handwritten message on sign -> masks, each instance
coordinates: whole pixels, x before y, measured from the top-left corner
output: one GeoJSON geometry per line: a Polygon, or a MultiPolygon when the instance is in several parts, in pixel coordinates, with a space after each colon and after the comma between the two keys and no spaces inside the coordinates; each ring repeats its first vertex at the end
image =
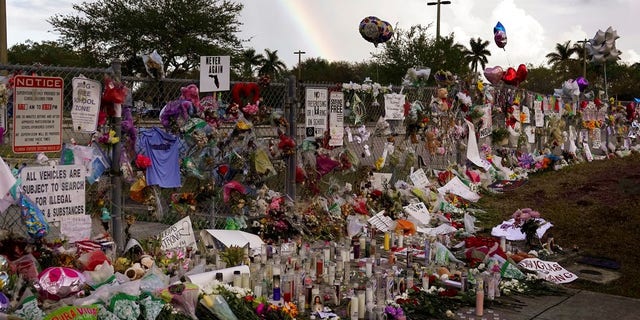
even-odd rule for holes
{"type": "Polygon", "coordinates": [[[565,269],[556,262],[543,261],[537,258],[527,258],[519,262],[518,265],[528,270],[535,271],[540,275],[544,276],[545,280],[555,283],[566,283],[574,281],[578,278],[575,274],[565,269]]]}
{"type": "Polygon", "coordinates": [[[192,226],[192,223],[189,216],[187,216],[176,223],[167,229],[162,232],[160,236],[162,242],[161,247],[162,250],[167,250],[177,248],[182,248],[191,246],[195,245],[195,241],[196,242],[192,226]]]}

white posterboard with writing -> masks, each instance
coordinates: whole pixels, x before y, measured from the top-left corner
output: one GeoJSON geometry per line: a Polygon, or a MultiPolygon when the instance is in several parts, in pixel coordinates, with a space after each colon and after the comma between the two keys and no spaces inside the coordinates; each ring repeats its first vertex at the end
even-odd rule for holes
{"type": "Polygon", "coordinates": [[[72,107],[71,114],[74,130],[84,132],[95,132],[97,128],[98,118],[102,93],[101,82],[82,77],[77,77],[72,79],[72,107]]]}
{"type": "Polygon", "coordinates": [[[60,226],[60,231],[66,238],[69,243],[74,243],[78,241],[89,239],[91,238],[92,228],[92,220],[91,215],[85,214],[81,215],[67,216],[61,219],[60,226]]]}
{"type": "Polygon", "coordinates": [[[200,92],[211,92],[226,91],[230,90],[230,56],[200,56],[200,86],[199,88],[200,92]]]}
{"type": "Polygon", "coordinates": [[[334,91],[330,93],[329,102],[329,107],[330,111],[329,116],[330,137],[329,144],[331,146],[342,146],[343,144],[345,130],[344,129],[344,93],[342,92],[334,91]]]}
{"type": "Polygon", "coordinates": [[[161,242],[161,250],[167,250],[177,248],[184,248],[194,246],[196,242],[193,229],[191,220],[189,216],[187,216],[176,223],[167,229],[162,232],[160,236],[161,242]]]}
{"type": "Polygon", "coordinates": [[[404,120],[404,113],[405,95],[396,93],[384,94],[385,110],[384,120],[404,120]]]}
{"type": "Polygon", "coordinates": [[[21,190],[23,194],[30,197],[42,211],[48,222],[53,222],[60,221],[65,217],[80,215],[85,215],[85,193],[87,169],[81,165],[59,165],[57,166],[26,167],[20,172],[20,177],[22,181],[21,190]]]}
{"type": "Polygon", "coordinates": [[[479,106],[476,108],[481,108],[482,112],[481,123],[481,125],[479,129],[479,138],[484,138],[491,135],[493,122],[492,124],[492,110],[491,105],[485,105],[481,107],[479,106]]]}
{"type": "Polygon", "coordinates": [[[306,137],[322,137],[327,129],[328,105],[328,92],[327,88],[307,88],[305,95],[305,117],[306,137]]]}
{"type": "Polygon", "coordinates": [[[14,88],[13,129],[13,153],[59,152],[62,148],[62,121],[64,80],[59,77],[47,77],[18,75],[14,79],[14,88]]]}

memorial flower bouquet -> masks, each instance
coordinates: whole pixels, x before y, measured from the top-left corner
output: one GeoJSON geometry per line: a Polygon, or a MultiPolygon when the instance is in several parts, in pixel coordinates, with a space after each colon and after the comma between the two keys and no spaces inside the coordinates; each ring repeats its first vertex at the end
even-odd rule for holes
{"type": "Polygon", "coordinates": [[[434,285],[427,289],[422,288],[415,286],[409,289],[402,295],[395,298],[395,303],[402,308],[407,318],[414,319],[446,319],[451,312],[465,306],[472,305],[472,300],[469,293],[461,293],[456,289],[448,289],[434,285]]]}
{"type": "MultiPolygon", "coordinates": [[[[227,312],[233,313],[237,319],[250,320],[288,320],[295,319],[298,314],[297,306],[289,301],[283,304],[276,304],[270,303],[264,296],[254,297],[252,290],[232,286],[214,280],[201,290],[203,291],[202,301],[205,305],[213,303],[212,297],[222,297],[228,306],[227,312]]],[[[212,309],[219,313],[223,308],[218,307],[212,309]]]]}

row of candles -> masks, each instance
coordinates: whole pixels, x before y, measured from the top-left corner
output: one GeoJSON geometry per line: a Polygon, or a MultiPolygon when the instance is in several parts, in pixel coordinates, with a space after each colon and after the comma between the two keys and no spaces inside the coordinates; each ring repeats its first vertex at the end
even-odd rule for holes
{"type": "MultiPolygon", "coordinates": [[[[364,233],[343,243],[327,242],[297,246],[293,243],[285,243],[278,247],[264,244],[259,257],[251,264],[249,273],[234,272],[233,286],[251,289],[256,296],[266,296],[276,302],[280,301],[296,303],[301,314],[323,312],[325,305],[339,306],[344,298],[349,301],[348,318],[353,319],[381,319],[387,302],[415,285],[429,290],[429,276],[435,273],[436,266],[433,251],[435,242],[448,243],[449,239],[446,235],[438,238],[419,236],[407,236],[387,232],[382,237],[368,236],[364,233]],[[424,259],[414,259],[413,253],[419,251],[424,254],[424,259]],[[398,255],[399,248],[404,248],[403,254],[398,255]],[[414,248],[418,243],[422,244],[419,249],[414,248]],[[382,246],[377,245],[378,240],[382,240],[382,246]]],[[[499,274],[494,274],[489,277],[476,276],[477,305],[476,313],[482,314],[485,292],[489,300],[499,295],[499,274]]],[[[462,290],[470,290],[466,272],[461,272],[460,281],[445,280],[444,283],[462,290]]]]}

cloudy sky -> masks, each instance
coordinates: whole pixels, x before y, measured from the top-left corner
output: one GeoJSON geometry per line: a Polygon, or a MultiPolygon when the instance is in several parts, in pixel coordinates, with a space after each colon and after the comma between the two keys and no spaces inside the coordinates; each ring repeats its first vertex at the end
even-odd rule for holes
{"type": "MultiPolygon", "coordinates": [[[[615,45],[622,51],[622,62],[640,62],[640,30],[637,23],[640,1],[631,0],[451,0],[452,4],[441,6],[441,35],[454,34],[457,42],[468,47],[470,38],[478,37],[491,41],[489,62],[488,66],[516,66],[522,63],[537,65],[546,64],[545,54],[554,51],[555,44],[569,40],[573,42],[592,38],[599,29],[605,31],[610,25],[620,36],[615,45]],[[493,41],[493,28],[498,21],[506,27],[508,42],[504,50],[497,47],[493,41]]],[[[377,49],[361,37],[358,31],[359,22],[366,16],[375,16],[399,28],[405,29],[418,24],[426,25],[433,24],[429,31],[435,36],[436,6],[427,6],[427,0],[239,0],[245,5],[240,18],[244,25],[241,37],[250,40],[249,45],[261,53],[264,49],[278,50],[279,57],[291,68],[298,62],[298,56],[294,52],[299,50],[307,52],[301,58],[319,57],[334,61],[347,61],[356,62],[367,61],[377,49]]],[[[29,39],[34,41],[53,40],[57,39],[46,19],[56,13],[73,13],[72,4],[82,2],[70,0],[7,0],[8,38],[9,46],[29,39]]]]}

